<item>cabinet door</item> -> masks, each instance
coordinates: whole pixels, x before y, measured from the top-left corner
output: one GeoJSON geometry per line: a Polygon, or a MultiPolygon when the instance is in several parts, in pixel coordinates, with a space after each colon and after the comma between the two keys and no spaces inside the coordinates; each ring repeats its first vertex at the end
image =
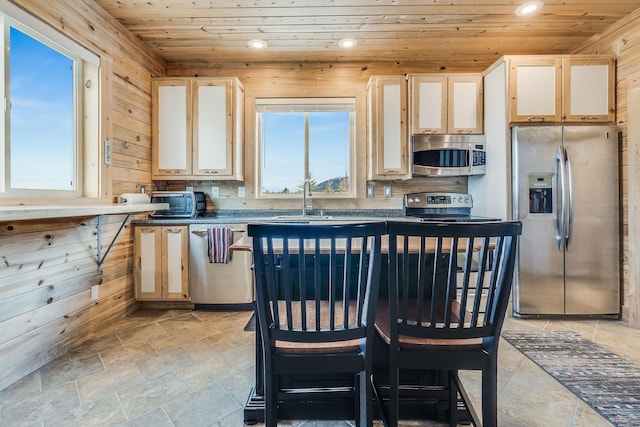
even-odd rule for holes
{"type": "Polygon", "coordinates": [[[153,132],[152,149],[152,170],[153,178],[164,178],[174,176],[187,176],[192,173],[191,152],[192,129],[191,122],[191,93],[188,81],[183,79],[162,79],[153,81],[153,97],[152,102],[153,106],[152,125],[153,132]]]}
{"type": "Polygon", "coordinates": [[[482,83],[482,75],[457,75],[448,77],[448,120],[447,133],[452,134],[482,134],[483,130],[483,106],[482,83]]]}
{"type": "Polygon", "coordinates": [[[412,110],[411,114],[412,122],[411,124],[412,134],[442,134],[447,133],[447,78],[443,75],[435,75],[431,76],[412,76],[411,83],[412,110]]]}
{"type": "Polygon", "coordinates": [[[189,300],[188,283],[188,226],[167,226],[162,228],[162,265],[163,299],[180,300],[189,300]]]}
{"type": "Polygon", "coordinates": [[[409,161],[409,146],[407,132],[407,80],[401,76],[391,77],[371,77],[369,88],[369,161],[368,179],[401,179],[410,178],[409,161]]]}
{"type": "Polygon", "coordinates": [[[195,80],[194,85],[194,122],[193,137],[194,141],[193,174],[197,176],[204,176],[215,179],[221,176],[231,176],[233,171],[233,109],[232,102],[233,96],[231,80],[213,79],[215,80],[195,80]]]}
{"type": "Polygon", "coordinates": [[[562,87],[561,58],[524,58],[522,59],[511,59],[510,64],[510,121],[531,123],[540,122],[561,122],[561,101],[562,87]]]}
{"type": "Polygon", "coordinates": [[[564,85],[563,98],[563,121],[568,122],[614,122],[615,118],[615,88],[614,65],[613,59],[601,58],[595,58],[591,59],[570,57],[563,60],[563,81],[564,85]]]}
{"type": "Polygon", "coordinates": [[[234,156],[234,160],[233,173],[231,178],[240,181],[244,181],[244,87],[237,79],[235,83],[233,105],[235,109],[234,120],[234,132],[232,140],[232,148],[234,156]]]}
{"type": "Polygon", "coordinates": [[[134,257],[135,261],[134,266],[135,294],[136,299],[141,300],[156,300],[162,298],[161,271],[162,253],[161,242],[161,227],[136,227],[135,232],[134,257]]]}

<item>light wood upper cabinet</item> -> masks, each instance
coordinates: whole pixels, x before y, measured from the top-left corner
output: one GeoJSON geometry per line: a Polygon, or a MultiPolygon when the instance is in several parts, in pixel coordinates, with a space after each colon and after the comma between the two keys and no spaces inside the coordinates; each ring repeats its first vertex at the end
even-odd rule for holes
{"type": "Polygon", "coordinates": [[[614,91],[614,59],[577,56],[553,57],[528,56],[511,58],[509,62],[509,112],[510,122],[521,123],[529,123],[548,122],[552,123],[569,122],[613,122],[615,118],[614,91]]]}
{"type": "Polygon", "coordinates": [[[563,59],[563,80],[564,84],[563,97],[563,122],[615,122],[615,75],[613,59],[603,58],[588,58],[570,57],[563,59]]]}
{"type": "Polygon", "coordinates": [[[165,178],[173,176],[183,177],[192,175],[191,153],[192,149],[192,94],[190,81],[182,79],[164,79],[153,81],[153,113],[152,122],[153,138],[152,149],[153,167],[152,171],[153,177],[160,177],[165,178]]]}
{"type": "Polygon", "coordinates": [[[235,78],[194,78],[190,79],[174,78],[153,80],[153,143],[152,147],[153,167],[153,179],[188,179],[243,180],[243,114],[244,92],[242,84],[235,78]]]}
{"type": "Polygon", "coordinates": [[[368,89],[368,180],[407,179],[411,177],[409,161],[410,157],[410,151],[407,121],[407,79],[403,76],[374,76],[369,79],[368,89]]]}
{"type": "Polygon", "coordinates": [[[135,261],[134,269],[135,295],[137,300],[175,300],[186,301],[190,300],[188,284],[188,226],[137,226],[135,230],[134,257],[135,261]]]}
{"type": "Polygon", "coordinates": [[[411,134],[481,134],[483,130],[483,109],[482,78],[480,74],[468,73],[470,74],[450,74],[414,75],[410,77],[411,115],[411,134]]]}

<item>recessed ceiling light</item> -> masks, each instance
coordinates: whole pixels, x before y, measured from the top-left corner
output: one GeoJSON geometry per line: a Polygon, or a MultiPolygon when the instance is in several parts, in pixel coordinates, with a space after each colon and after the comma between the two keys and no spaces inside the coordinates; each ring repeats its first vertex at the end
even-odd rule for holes
{"type": "Polygon", "coordinates": [[[357,40],[350,38],[347,38],[340,40],[338,43],[339,46],[343,48],[351,48],[356,46],[357,44],[357,40]]]}
{"type": "Polygon", "coordinates": [[[516,9],[515,14],[518,16],[527,16],[532,14],[540,10],[543,6],[543,2],[539,0],[532,0],[534,1],[529,1],[522,4],[516,9]]]}
{"type": "Polygon", "coordinates": [[[248,42],[248,46],[254,49],[263,49],[267,47],[268,45],[266,41],[259,39],[253,39],[248,42]]]}

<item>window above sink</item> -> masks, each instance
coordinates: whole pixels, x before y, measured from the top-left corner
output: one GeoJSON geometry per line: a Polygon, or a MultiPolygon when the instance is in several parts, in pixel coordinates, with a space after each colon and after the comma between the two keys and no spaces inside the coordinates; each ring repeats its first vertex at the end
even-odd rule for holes
{"type": "Polygon", "coordinates": [[[311,192],[316,198],[346,198],[355,197],[353,164],[355,145],[355,98],[265,98],[256,100],[257,144],[257,198],[301,198],[305,180],[309,180],[311,192]]]}

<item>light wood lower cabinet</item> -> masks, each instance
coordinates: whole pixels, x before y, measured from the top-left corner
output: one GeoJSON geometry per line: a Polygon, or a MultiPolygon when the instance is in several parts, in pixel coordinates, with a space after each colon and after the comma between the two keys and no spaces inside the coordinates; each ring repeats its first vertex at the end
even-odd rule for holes
{"type": "Polygon", "coordinates": [[[188,226],[136,226],[135,231],[134,255],[135,259],[134,271],[135,289],[135,296],[137,300],[150,300],[154,301],[173,300],[187,301],[190,299],[188,284],[188,226]]]}

